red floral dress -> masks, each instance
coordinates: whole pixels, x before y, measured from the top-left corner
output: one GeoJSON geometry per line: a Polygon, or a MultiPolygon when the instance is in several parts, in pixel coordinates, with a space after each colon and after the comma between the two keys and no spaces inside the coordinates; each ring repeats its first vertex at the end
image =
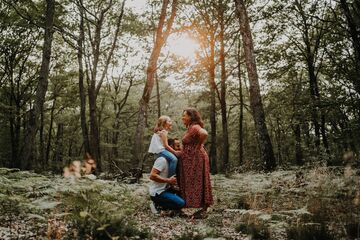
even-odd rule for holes
{"type": "Polygon", "coordinates": [[[178,175],[179,173],[178,182],[181,195],[184,199],[188,208],[195,208],[208,207],[213,203],[212,188],[211,188],[209,160],[208,156],[203,146],[200,148],[196,146],[199,144],[199,130],[201,130],[201,126],[196,124],[190,126],[182,139],[183,148],[178,166],[178,175]]]}

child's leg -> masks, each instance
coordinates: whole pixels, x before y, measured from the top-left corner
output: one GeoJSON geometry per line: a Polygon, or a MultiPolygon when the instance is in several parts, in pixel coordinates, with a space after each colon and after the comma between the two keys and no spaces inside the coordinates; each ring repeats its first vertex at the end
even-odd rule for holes
{"type": "Polygon", "coordinates": [[[176,175],[176,169],[178,160],[176,156],[170,152],[166,150],[163,151],[159,153],[161,154],[158,155],[165,157],[169,165],[169,172],[168,176],[171,177],[171,176],[176,175]]]}

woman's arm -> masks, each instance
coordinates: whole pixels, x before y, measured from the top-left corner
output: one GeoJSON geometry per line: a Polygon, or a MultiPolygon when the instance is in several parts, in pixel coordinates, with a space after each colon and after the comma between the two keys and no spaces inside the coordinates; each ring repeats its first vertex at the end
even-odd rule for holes
{"type": "Polygon", "coordinates": [[[200,148],[204,143],[208,136],[208,134],[206,130],[202,128],[201,128],[198,133],[199,135],[199,140],[198,144],[200,148]]]}

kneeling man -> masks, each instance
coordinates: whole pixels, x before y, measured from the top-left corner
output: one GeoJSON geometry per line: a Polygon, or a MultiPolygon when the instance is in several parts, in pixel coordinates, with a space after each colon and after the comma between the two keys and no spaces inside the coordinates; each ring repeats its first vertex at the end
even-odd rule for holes
{"type": "Polygon", "coordinates": [[[169,185],[176,185],[177,181],[175,176],[168,177],[168,164],[167,160],[163,157],[158,157],[155,161],[150,174],[150,178],[152,181],[149,188],[150,196],[152,201],[150,205],[151,211],[154,213],[158,213],[158,210],[179,210],[185,206],[185,201],[178,195],[176,193],[169,185]]]}

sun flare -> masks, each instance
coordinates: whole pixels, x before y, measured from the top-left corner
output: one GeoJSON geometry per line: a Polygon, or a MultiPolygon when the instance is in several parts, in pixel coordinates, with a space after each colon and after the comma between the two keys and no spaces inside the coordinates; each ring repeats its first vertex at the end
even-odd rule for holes
{"type": "Polygon", "coordinates": [[[169,36],[167,45],[170,53],[174,54],[181,57],[191,60],[195,59],[196,53],[199,49],[200,47],[198,42],[191,38],[186,34],[182,33],[183,34],[174,34],[170,36],[169,36]]]}

